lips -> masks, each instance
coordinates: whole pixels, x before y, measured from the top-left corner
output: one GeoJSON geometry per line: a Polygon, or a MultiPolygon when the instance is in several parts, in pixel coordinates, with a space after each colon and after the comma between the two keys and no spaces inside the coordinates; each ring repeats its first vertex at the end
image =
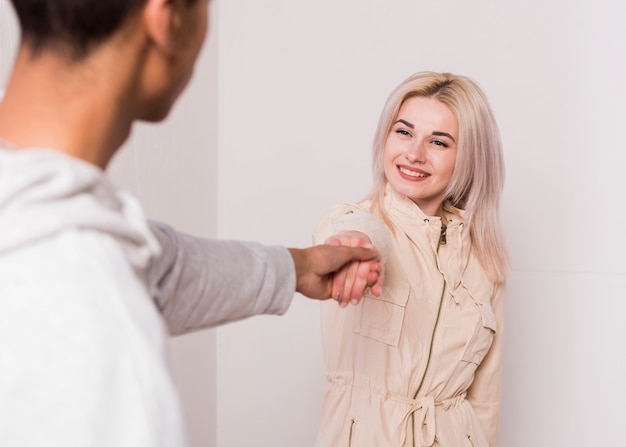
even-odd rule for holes
{"type": "Polygon", "coordinates": [[[415,170],[407,168],[402,166],[398,166],[398,168],[399,172],[405,176],[411,177],[414,178],[424,178],[430,176],[430,174],[420,170],[415,170]]]}

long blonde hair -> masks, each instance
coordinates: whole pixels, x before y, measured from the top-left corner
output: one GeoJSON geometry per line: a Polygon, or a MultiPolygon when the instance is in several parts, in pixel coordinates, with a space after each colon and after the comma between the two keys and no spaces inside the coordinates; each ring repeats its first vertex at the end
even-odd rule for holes
{"type": "Polygon", "coordinates": [[[495,282],[503,282],[509,271],[509,261],[499,222],[499,203],[504,184],[504,166],[501,141],[498,127],[484,92],[476,83],[467,77],[446,73],[420,72],[409,77],[392,91],[386,102],[380,117],[373,144],[373,168],[374,184],[369,196],[373,203],[373,210],[384,221],[389,222],[384,211],[384,192],[387,181],[384,171],[384,150],[389,133],[403,103],[410,97],[434,97],[449,107],[456,117],[459,125],[459,140],[457,146],[457,156],[454,171],[443,200],[464,211],[465,224],[469,229],[474,253],[491,280],[495,282]]]}

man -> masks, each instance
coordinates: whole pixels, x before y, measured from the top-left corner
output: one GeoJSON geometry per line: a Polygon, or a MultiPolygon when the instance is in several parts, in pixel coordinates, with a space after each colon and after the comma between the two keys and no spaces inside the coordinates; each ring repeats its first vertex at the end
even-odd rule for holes
{"type": "Polygon", "coordinates": [[[207,30],[209,0],[12,0],[23,32],[17,56],[0,108],[0,361],[0,446],[184,446],[185,438],[179,404],[164,357],[164,336],[205,328],[262,313],[281,314],[287,310],[295,291],[316,299],[334,298],[342,305],[357,303],[368,288],[380,295],[380,264],[373,249],[325,245],[298,250],[250,243],[202,240],[177,232],[164,224],[146,221],[135,198],[114,188],[103,174],[110,160],[128,137],[134,120],[158,121],[164,119],[190,78],[207,30]]]}

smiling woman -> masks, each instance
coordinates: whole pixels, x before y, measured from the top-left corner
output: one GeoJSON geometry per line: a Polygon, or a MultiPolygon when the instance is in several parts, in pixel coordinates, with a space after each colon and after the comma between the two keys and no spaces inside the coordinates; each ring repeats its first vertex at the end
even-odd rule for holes
{"type": "MultiPolygon", "coordinates": [[[[504,285],[508,263],[497,220],[498,203],[503,184],[503,165],[498,129],[482,90],[471,80],[462,76],[425,72],[410,77],[391,93],[382,114],[374,141],[374,186],[369,197],[360,203],[343,203],[333,208],[316,229],[316,240],[335,239],[346,245],[373,244],[385,258],[385,283],[381,297],[366,296],[359,306],[343,310],[322,305],[322,330],[328,381],[317,446],[353,446],[486,447],[495,445],[500,407],[501,362],[504,285]]],[[[360,266],[353,266],[343,272],[349,282],[360,266]]]]}

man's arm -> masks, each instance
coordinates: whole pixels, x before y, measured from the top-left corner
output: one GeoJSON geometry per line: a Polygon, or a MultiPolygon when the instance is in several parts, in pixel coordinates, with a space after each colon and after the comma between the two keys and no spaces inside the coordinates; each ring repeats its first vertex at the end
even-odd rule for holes
{"type": "MultiPolygon", "coordinates": [[[[226,323],[261,314],[282,314],[286,312],[296,291],[313,298],[324,299],[331,296],[334,273],[348,262],[374,259],[378,255],[371,250],[364,248],[317,246],[304,249],[289,249],[278,246],[265,246],[254,242],[224,241],[197,238],[176,231],[162,223],[150,222],[151,228],[161,244],[163,253],[150,272],[151,281],[157,285],[155,293],[157,303],[172,334],[180,334],[226,323]]],[[[376,284],[377,272],[369,276],[366,287],[376,284]]]]}

